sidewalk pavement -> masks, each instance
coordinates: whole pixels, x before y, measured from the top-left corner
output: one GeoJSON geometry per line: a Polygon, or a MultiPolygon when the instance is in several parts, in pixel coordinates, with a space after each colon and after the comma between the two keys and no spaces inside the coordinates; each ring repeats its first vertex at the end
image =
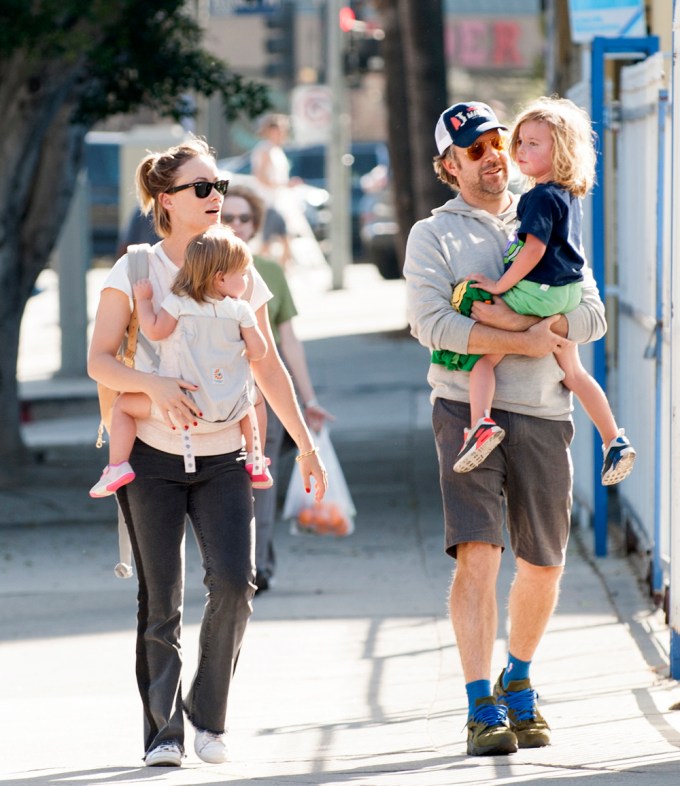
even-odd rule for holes
{"type": "MultiPolygon", "coordinates": [[[[665,628],[623,556],[595,559],[590,548],[592,533],[576,530],[572,538],[559,606],[533,663],[532,678],[553,731],[553,745],[504,757],[474,758],[465,756],[465,697],[462,674],[445,605],[452,564],[443,552],[441,514],[426,381],[427,354],[405,330],[403,282],[383,282],[369,265],[348,268],[344,290],[329,291],[324,271],[294,270],[291,279],[301,315],[297,322],[321,402],[338,417],[330,432],[358,510],[354,535],[344,538],[291,534],[283,522],[276,533],[277,583],[271,591],[256,596],[229,706],[231,761],[223,765],[205,765],[193,753],[191,731],[187,733],[187,757],[181,769],[144,769],[141,760],[141,713],[134,680],[135,582],[115,579],[116,535],[112,500],[90,501],[86,491],[105,459],[92,447],[97,416],[92,412],[66,424],[70,444],[59,444],[57,425],[42,420],[26,425],[26,438],[45,455],[26,486],[0,492],[0,645],[4,682],[0,737],[0,782],[7,784],[261,784],[273,786],[438,786],[445,784],[632,784],[639,786],[675,783],[680,771],[680,716],[671,708],[680,698],[675,681],[669,679],[665,628]]],[[[188,677],[193,672],[204,596],[196,547],[189,537],[183,650],[188,677]]],[[[505,552],[498,598],[503,609],[513,563],[505,552]]],[[[494,679],[506,659],[502,623],[494,656],[494,679]]],[[[22,367],[30,394],[30,363],[47,370],[53,360],[24,357],[22,367]]],[[[51,344],[31,333],[36,351],[51,344]]]]}

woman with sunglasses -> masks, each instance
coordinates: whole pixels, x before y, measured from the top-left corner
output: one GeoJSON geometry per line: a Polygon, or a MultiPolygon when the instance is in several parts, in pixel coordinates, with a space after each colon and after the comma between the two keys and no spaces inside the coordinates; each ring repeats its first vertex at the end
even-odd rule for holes
{"type": "MultiPolygon", "coordinates": [[[[292,376],[298,394],[302,402],[305,421],[314,432],[318,432],[327,420],[333,420],[333,416],[319,405],[310,376],[303,346],[294,331],[293,318],[297,312],[283,269],[278,262],[255,255],[254,266],[274,295],[267,305],[274,339],[292,376]]],[[[284,449],[285,431],[281,422],[267,405],[267,426],[265,452],[271,463],[269,469],[275,483],[274,488],[255,490],[256,540],[256,584],[259,592],[267,590],[272,586],[276,564],[273,541],[277,497],[276,486],[281,455],[284,449]]],[[[260,231],[265,220],[265,207],[261,199],[248,187],[231,186],[223,202],[222,219],[240,239],[248,243],[253,241],[260,231]]]]}
{"type": "MultiPolygon", "coordinates": [[[[194,422],[195,406],[186,392],[197,388],[189,381],[157,375],[154,343],[141,334],[132,370],[115,359],[132,313],[132,293],[125,254],[113,267],[103,286],[88,358],[88,372],[93,378],[116,391],[146,393],[164,420],[138,420],[136,440],[131,457],[136,473],[135,482],[121,488],[116,495],[129,531],[139,578],[137,649],[137,682],[143,705],[145,762],[147,766],[180,766],[184,752],[184,712],[195,730],[194,749],[203,761],[217,763],[227,760],[225,725],[228,694],[255,591],[252,556],[254,535],[252,489],[243,461],[241,434],[238,422],[210,433],[192,435],[195,472],[187,473],[182,441],[187,428],[194,422]],[[183,550],[186,517],[190,518],[202,556],[207,599],[200,632],[198,668],[187,692],[182,694],[180,633],[183,602],[183,550]]],[[[145,213],[153,211],[155,228],[162,240],[150,249],[148,278],[152,281],[154,309],[168,296],[191,239],[221,221],[221,209],[228,182],[219,178],[215,159],[205,141],[192,139],[165,151],[146,155],[136,172],[139,201],[145,213]]],[[[294,395],[291,380],[276,351],[268,351],[263,359],[250,363],[256,383],[298,446],[298,465],[306,489],[314,478],[317,496],[325,494],[325,471],[294,395]]],[[[252,307],[269,348],[274,346],[267,307],[271,294],[256,270],[252,270],[245,298],[252,307]]]]}

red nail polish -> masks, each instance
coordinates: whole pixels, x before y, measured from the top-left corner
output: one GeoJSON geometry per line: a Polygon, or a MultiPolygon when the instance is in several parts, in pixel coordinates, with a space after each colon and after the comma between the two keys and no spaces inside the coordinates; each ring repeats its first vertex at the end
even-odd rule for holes
{"type": "Polygon", "coordinates": [[[310,493],[311,489],[309,488],[305,488],[306,493],[310,493]]]}
{"type": "Polygon", "coordinates": [[[193,425],[196,427],[198,424],[196,420],[195,422],[194,420],[193,425]]]}
{"type": "Polygon", "coordinates": [[[184,430],[188,430],[189,428],[189,426],[188,425],[184,425],[184,430]]]}

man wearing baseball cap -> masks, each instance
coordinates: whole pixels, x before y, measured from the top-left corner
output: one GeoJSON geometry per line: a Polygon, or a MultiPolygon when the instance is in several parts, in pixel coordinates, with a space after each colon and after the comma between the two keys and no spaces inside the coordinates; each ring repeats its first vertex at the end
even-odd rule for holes
{"type": "MultiPolygon", "coordinates": [[[[469,419],[469,371],[432,362],[428,371],[444,513],[446,551],[456,562],[448,606],[461,660],[468,700],[467,751],[470,756],[514,753],[518,747],[540,747],[550,743],[550,728],[537,707],[537,696],[529,678],[529,667],[555,607],[565,560],[571,513],[571,462],[569,447],[573,434],[571,393],[560,384],[561,373],[552,353],[565,338],[580,343],[598,340],[606,330],[603,305],[589,269],[584,268],[582,303],[571,313],[545,319],[514,314],[498,296],[490,302],[474,300],[469,317],[451,308],[452,288],[476,271],[498,280],[503,271],[503,253],[516,225],[517,197],[508,191],[509,162],[503,125],[488,104],[470,100],[446,108],[436,123],[434,169],[438,178],[458,194],[413,226],[408,240],[404,270],[407,286],[407,309],[412,334],[431,352],[505,355],[495,370],[496,391],[490,415],[506,437],[481,465],[464,474],[452,471],[469,419]],[[507,666],[492,688],[491,661],[498,625],[496,586],[505,539],[503,524],[517,565],[508,600],[509,629],[507,666]]],[[[482,430],[474,437],[481,443],[490,436],[482,430]]]]}

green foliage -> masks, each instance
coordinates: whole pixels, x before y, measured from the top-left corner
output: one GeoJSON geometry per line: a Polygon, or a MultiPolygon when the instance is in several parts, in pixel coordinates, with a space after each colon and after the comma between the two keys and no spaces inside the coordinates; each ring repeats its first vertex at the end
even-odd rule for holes
{"type": "Polygon", "coordinates": [[[185,0],[13,0],[0,0],[0,74],[12,56],[19,52],[35,65],[38,80],[45,62],[62,62],[65,68],[75,68],[79,79],[79,102],[74,119],[89,126],[113,114],[127,113],[144,106],[175,120],[194,113],[193,107],[184,97],[192,93],[208,96],[217,94],[222,97],[227,118],[232,119],[241,112],[254,117],[271,107],[267,88],[230,71],[228,65],[202,48],[202,31],[185,0]]]}

